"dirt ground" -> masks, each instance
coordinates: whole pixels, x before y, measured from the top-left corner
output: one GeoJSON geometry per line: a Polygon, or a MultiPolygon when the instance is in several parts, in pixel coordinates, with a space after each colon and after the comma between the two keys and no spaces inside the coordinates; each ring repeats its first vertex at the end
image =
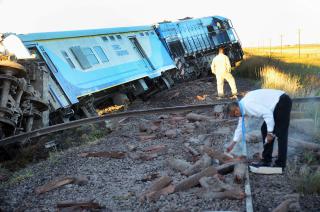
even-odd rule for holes
{"type": "MultiPolygon", "coordinates": [[[[175,185],[187,178],[179,172],[172,169],[168,164],[171,159],[182,159],[192,164],[199,158],[187,151],[185,145],[187,144],[197,151],[201,152],[201,146],[206,145],[222,152],[227,142],[231,140],[237,121],[224,121],[213,109],[156,115],[150,115],[112,120],[113,129],[107,136],[84,145],[61,151],[52,151],[48,159],[28,166],[14,173],[9,181],[1,183],[0,209],[4,211],[56,211],[58,203],[69,201],[93,201],[103,207],[102,211],[245,211],[245,200],[215,199],[203,195],[207,192],[199,186],[162,196],[155,201],[150,200],[142,201],[141,196],[160,176],[167,176],[172,180],[171,184],[175,185]],[[72,183],[40,194],[36,192],[38,187],[58,178],[67,176],[86,178],[85,183],[79,184],[72,183]],[[113,151],[126,153],[124,157],[117,158],[95,157],[85,157],[85,152],[113,151]],[[206,120],[192,121],[188,120],[186,115],[191,112],[206,116],[206,120]]],[[[212,103],[216,102],[216,86],[211,77],[190,82],[179,84],[170,89],[158,93],[145,102],[137,100],[130,105],[128,110],[196,104],[212,103]]],[[[262,175],[250,174],[250,179],[255,211],[271,211],[279,205],[285,199],[286,195],[297,193],[286,171],[283,175],[262,175]]],[[[309,211],[318,211],[320,207],[320,198],[316,195],[300,195],[300,207],[293,207],[292,210],[309,211]]],[[[260,87],[254,82],[243,79],[237,79],[237,85],[240,93],[260,87]]],[[[248,143],[250,161],[252,159],[252,155],[261,149],[260,141],[253,141],[248,143]]],[[[225,183],[235,188],[244,190],[244,184],[234,184],[232,174],[226,174],[223,179],[225,183]]],[[[288,162],[300,156],[300,151],[289,147],[288,162]]],[[[73,137],[82,137],[86,135],[86,126],[74,131],[73,137]]],[[[260,129],[255,119],[251,124],[250,131],[260,129]]],[[[63,142],[69,138],[60,136],[58,141],[63,142]]],[[[218,166],[216,160],[211,160],[212,166],[218,166]]],[[[225,86],[226,94],[230,93],[229,87],[225,86]]]]}

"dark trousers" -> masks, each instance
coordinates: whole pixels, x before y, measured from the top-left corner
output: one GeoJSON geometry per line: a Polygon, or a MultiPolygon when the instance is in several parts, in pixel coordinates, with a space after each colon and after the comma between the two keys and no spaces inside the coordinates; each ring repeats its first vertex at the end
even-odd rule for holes
{"type": "MultiPolygon", "coordinates": [[[[275,134],[278,140],[278,157],[275,163],[277,166],[284,167],[286,166],[287,155],[288,137],[288,131],[290,120],[290,114],[292,106],[292,102],[290,98],[287,94],[284,94],[280,96],[279,101],[276,106],[274,110],[273,116],[274,118],[275,124],[273,133],[275,134]]],[[[274,140],[276,140],[274,138],[272,142],[265,145],[264,148],[262,155],[265,162],[272,162],[272,156],[274,140]]],[[[261,132],[263,141],[263,144],[267,135],[267,126],[265,122],[264,122],[261,128],[261,132]]]]}

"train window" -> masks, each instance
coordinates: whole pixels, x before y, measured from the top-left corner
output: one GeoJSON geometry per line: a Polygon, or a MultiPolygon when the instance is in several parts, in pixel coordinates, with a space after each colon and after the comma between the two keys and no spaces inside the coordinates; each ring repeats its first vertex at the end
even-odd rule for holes
{"type": "Polygon", "coordinates": [[[80,65],[82,69],[87,69],[92,67],[88,59],[84,54],[80,46],[74,46],[70,48],[70,49],[72,53],[76,59],[77,61],[80,65]]]}
{"type": "Polygon", "coordinates": [[[104,63],[109,62],[109,60],[103,49],[99,46],[96,46],[92,48],[94,49],[94,50],[97,54],[100,60],[100,61],[104,63]]]}
{"type": "Polygon", "coordinates": [[[149,36],[149,32],[145,32],[146,35],[149,36]]]}
{"type": "Polygon", "coordinates": [[[122,39],[121,35],[116,35],[117,39],[122,39]]]}
{"type": "Polygon", "coordinates": [[[140,36],[144,36],[144,34],[142,33],[140,33],[140,36]]]}
{"type": "Polygon", "coordinates": [[[66,51],[61,51],[62,54],[70,66],[70,67],[74,69],[75,67],[75,66],[71,59],[67,53],[66,51]]]}
{"type": "Polygon", "coordinates": [[[107,40],[109,39],[105,36],[102,36],[101,39],[105,42],[109,41],[107,40]]]}
{"type": "Polygon", "coordinates": [[[209,25],[208,27],[207,25],[208,32],[213,32],[214,30],[213,26],[209,25]]]}
{"type": "Polygon", "coordinates": [[[115,37],[111,35],[111,36],[108,37],[113,41],[115,40],[115,37]]]}
{"type": "Polygon", "coordinates": [[[99,62],[97,58],[91,48],[82,48],[83,53],[87,58],[91,65],[95,65],[100,63],[99,62]]]}

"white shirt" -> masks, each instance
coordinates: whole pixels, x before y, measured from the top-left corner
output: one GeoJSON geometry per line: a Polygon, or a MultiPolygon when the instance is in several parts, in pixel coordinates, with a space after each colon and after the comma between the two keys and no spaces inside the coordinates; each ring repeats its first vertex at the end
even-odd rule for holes
{"type": "Polygon", "coordinates": [[[231,71],[231,67],[229,58],[225,55],[222,53],[220,53],[216,56],[215,56],[212,62],[211,67],[212,73],[217,75],[221,75],[226,72],[230,72],[231,71]]]}
{"type": "MultiPolygon", "coordinates": [[[[284,91],[271,89],[259,89],[247,93],[241,100],[240,103],[242,106],[244,111],[243,111],[245,116],[250,116],[259,117],[263,118],[266,123],[268,132],[273,132],[274,126],[275,124],[273,114],[275,107],[278,102],[281,95],[285,93],[284,91]]],[[[234,136],[233,141],[240,141],[242,133],[242,117],[239,117],[238,124],[234,136]]]]}

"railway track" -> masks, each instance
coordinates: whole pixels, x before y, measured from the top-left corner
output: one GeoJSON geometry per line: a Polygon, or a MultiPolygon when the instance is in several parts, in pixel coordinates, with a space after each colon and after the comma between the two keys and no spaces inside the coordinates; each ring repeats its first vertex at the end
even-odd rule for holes
{"type": "MultiPolygon", "coordinates": [[[[208,109],[212,108],[217,105],[224,105],[228,103],[233,102],[231,100],[229,101],[220,101],[216,103],[212,104],[206,104],[192,105],[171,107],[157,108],[145,110],[140,110],[121,112],[112,114],[108,114],[101,116],[87,118],[74,121],[66,123],[55,125],[39,129],[27,133],[23,133],[0,140],[0,147],[6,145],[15,143],[19,143],[35,137],[41,136],[55,132],[72,128],[80,126],[86,124],[90,124],[108,120],[110,119],[117,118],[129,117],[142,115],[155,114],[165,113],[186,111],[191,110],[204,109],[208,109]]],[[[293,102],[297,103],[320,102],[320,96],[315,96],[313,97],[305,97],[293,98],[293,102]]]]}

